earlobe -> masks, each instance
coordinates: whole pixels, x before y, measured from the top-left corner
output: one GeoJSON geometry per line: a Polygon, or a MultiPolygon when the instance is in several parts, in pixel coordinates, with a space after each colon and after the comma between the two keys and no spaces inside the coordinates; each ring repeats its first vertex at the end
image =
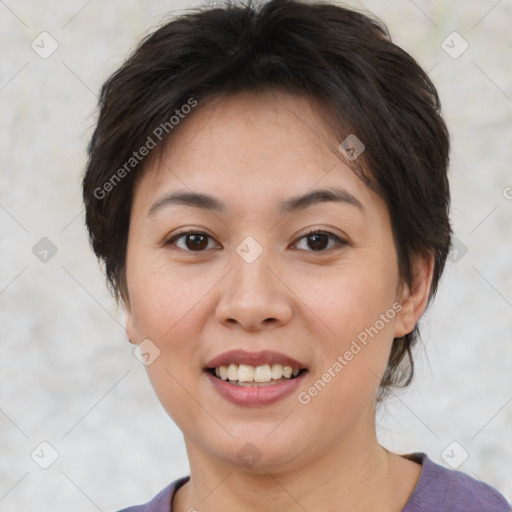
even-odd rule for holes
{"type": "Polygon", "coordinates": [[[135,345],[138,344],[134,322],[132,312],[131,305],[128,298],[123,297],[123,301],[125,314],[125,330],[127,338],[130,343],[135,345]]]}
{"type": "Polygon", "coordinates": [[[399,338],[404,336],[412,331],[425,310],[427,305],[430,292],[433,275],[434,265],[434,254],[428,256],[418,257],[414,265],[414,275],[412,285],[404,285],[401,294],[400,301],[402,308],[395,323],[394,334],[394,338],[399,338]]]}
{"type": "Polygon", "coordinates": [[[128,341],[132,344],[136,345],[138,344],[133,323],[132,315],[131,314],[127,312],[126,317],[125,326],[125,330],[128,341]]]}

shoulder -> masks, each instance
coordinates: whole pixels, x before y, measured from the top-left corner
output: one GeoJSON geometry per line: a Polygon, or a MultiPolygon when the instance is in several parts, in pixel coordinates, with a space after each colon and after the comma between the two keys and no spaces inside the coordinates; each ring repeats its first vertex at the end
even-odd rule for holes
{"type": "Polygon", "coordinates": [[[119,512],[172,512],[171,507],[171,501],[177,489],[182,485],[188,481],[190,477],[186,476],[174,481],[162,490],[147,503],[128,507],[118,511],[119,512]]]}
{"type": "Polygon", "coordinates": [[[434,462],[424,453],[415,453],[407,457],[422,463],[423,469],[414,491],[403,512],[430,512],[434,510],[441,512],[511,512],[512,507],[497,490],[485,483],[475,479],[460,471],[448,469],[434,462]]]}

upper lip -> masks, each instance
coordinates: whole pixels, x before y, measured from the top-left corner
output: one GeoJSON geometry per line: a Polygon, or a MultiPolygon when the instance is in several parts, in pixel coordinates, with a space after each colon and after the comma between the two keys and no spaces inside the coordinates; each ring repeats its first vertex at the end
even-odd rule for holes
{"type": "Polygon", "coordinates": [[[232,350],[220,354],[206,363],[206,368],[209,369],[215,368],[223,365],[236,364],[244,364],[254,366],[280,364],[284,366],[289,366],[295,369],[301,369],[306,368],[304,364],[290,357],[278,352],[272,351],[249,352],[244,350],[232,350]]]}

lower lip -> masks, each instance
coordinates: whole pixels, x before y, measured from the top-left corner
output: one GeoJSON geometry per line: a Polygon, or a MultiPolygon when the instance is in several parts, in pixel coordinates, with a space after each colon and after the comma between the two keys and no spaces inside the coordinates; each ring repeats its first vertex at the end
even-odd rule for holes
{"type": "Polygon", "coordinates": [[[302,382],[307,372],[303,372],[295,378],[275,384],[264,386],[253,386],[255,387],[233,385],[206,372],[206,374],[216,391],[225,399],[237,405],[246,406],[262,406],[272,404],[295,392],[302,382]]]}

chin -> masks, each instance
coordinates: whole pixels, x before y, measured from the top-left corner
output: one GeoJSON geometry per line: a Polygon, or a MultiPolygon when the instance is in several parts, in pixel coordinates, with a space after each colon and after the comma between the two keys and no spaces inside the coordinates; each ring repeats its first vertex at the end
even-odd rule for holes
{"type": "MultiPolygon", "coordinates": [[[[279,436],[276,431],[268,435],[271,429],[254,426],[248,428],[239,428],[237,434],[228,441],[224,440],[211,447],[210,451],[227,464],[235,467],[239,470],[245,468],[247,472],[256,473],[263,473],[281,471],[285,471],[295,466],[299,457],[311,444],[312,440],[304,438],[303,432],[293,433],[283,429],[279,436]]],[[[279,423],[274,423],[273,429],[279,423]]]]}

